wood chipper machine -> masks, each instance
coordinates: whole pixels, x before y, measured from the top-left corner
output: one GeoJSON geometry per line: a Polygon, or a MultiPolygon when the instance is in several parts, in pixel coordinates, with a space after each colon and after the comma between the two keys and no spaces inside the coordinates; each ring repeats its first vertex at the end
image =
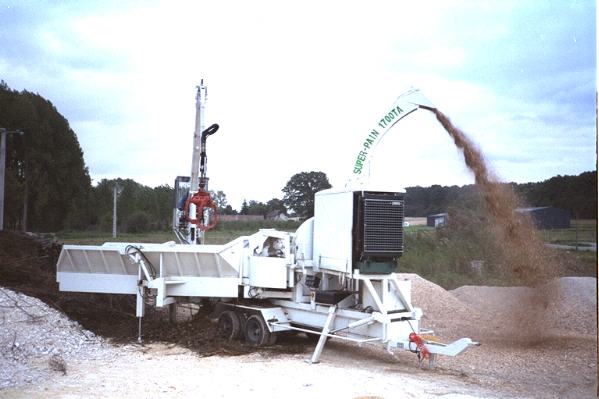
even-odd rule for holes
{"type": "Polygon", "coordinates": [[[416,89],[401,95],[366,137],[353,166],[354,177],[344,187],[325,190],[316,194],[314,216],[306,221],[293,233],[264,228],[249,236],[243,236],[223,245],[206,245],[202,243],[203,232],[212,227],[217,217],[216,209],[208,198],[205,160],[206,138],[218,129],[218,124],[203,130],[203,103],[206,89],[203,84],[198,87],[194,159],[200,159],[200,174],[196,172],[197,163],[193,163],[191,180],[179,177],[175,185],[176,201],[173,226],[181,243],[169,242],[161,244],[135,243],[106,243],[100,246],[64,245],[57,266],[57,279],[61,291],[136,295],[141,337],[141,322],[146,306],[162,307],[180,302],[200,302],[207,299],[215,304],[219,335],[226,340],[243,339],[252,346],[272,345],[280,333],[294,331],[314,337],[317,342],[309,361],[317,362],[328,338],[363,344],[377,344],[390,351],[407,350],[416,353],[421,363],[426,358],[432,367],[438,355],[455,356],[476,343],[466,337],[445,345],[433,337],[434,333],[421,327],[422,310],[412,304],[410,283],[394,272],[404,249],[404,194],[400,191],[389,191],[369,186],[365,171],[370,153],[386,132],[398,121],[421,106],[432,106],[416,89]]]}

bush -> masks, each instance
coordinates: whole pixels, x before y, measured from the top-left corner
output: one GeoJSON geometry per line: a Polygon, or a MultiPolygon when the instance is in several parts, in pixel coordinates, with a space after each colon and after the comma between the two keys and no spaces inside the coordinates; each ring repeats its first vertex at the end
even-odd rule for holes
{"type": "Polygon", "coordinates": [[[100,231],[105,231],[109,232],[112,231],[113,225],[113,216],[112,212],[106,212],[100,216],[98,224],[98,227],[100,231]]]}
{"type": "Polygon", "coordinates": [[[125,224],[125,231],[128,233],[139,233],[148,231],[150,223],[149,222],[150,219],[147,213],[143,211],[136,211],[128,217],[125,224]]]}
{"type": "Polygon", "coordinates": [[[498,240],[492,226],[475,211],[460,209],[451,209],[448,225],[442,228],[409,232],[405,236],[405,251],[398,263],[398,272],[413,272],[448,289],[452,289],[462,285],[471,284],[475,285],[492,281],[497,285],[504,285],[510,283],[508,276],[501,275],[502,265],[506,260],[502,247],[502,242],[498,240]],[[471,268],[471,261],[484,261],[482,273],[477,272],[471,268]]]}

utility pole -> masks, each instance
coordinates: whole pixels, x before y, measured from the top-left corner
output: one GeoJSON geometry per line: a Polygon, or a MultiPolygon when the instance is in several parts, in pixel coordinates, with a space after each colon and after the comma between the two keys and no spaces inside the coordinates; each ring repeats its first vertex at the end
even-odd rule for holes
{"type": "Polygon", "coordinates": [[[116,238],[117,234],[117,198],[120,194],[122,190],[120,186],[116,181],[113,187],[113,225],[112,234],[113,238],[116,238]]]}
{"type": "Polygon", "coordinates": [[[6,137],[8,133],[14,133],[23,134],[23,132],[19,130],[10,131],[5,128],[0,128],[0,231],[4,231],[4,198],[5,192],[4,188],[5,182],[5,173],[6,151],[6,137]]]}

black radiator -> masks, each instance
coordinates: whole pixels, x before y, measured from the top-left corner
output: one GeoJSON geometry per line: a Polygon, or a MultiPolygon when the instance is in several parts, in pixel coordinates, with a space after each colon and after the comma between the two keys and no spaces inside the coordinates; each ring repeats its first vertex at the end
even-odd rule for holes
{"type": "Polygon", "coordinates": [[[358,262],[357,266],[362,269],[365,262],[388,262],[393,263],[404,251],[404,233],[403,229],[404,219],[404,198],[402,193],[361,192],[357,192],[354,201],[354,260],[358,262]]]}

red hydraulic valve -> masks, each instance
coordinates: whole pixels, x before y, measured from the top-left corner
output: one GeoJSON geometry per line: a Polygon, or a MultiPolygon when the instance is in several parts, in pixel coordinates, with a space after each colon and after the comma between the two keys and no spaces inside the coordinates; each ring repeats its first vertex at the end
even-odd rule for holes
{"type": "Polygon", "coordinates": [[[207,191],[201,190],[188,198],[184,208],[188,218],[189,223],[198,225],[198,228],[203,231],[209,230],[215,227],[218,221],[218,213],[216,205],[207,191]],[[210,223],[206,225],[199,221],[203,221],[204,209],[212,209],[214,215],[211,219],[210,223]],[[190,205],[193,203],[196,207],[195,215],[191,215],[189,211],[190,205]]]}
{"type": "Polygon", "coordinates": [[[414,342],[415,343],[417,348],[422,356],[423,359],[428,357],[430,353],[429,352],[427,348],[425,347],[423,339],[415,333],[413,332],[409,334],[409,338],[410,342],[414,342]]]}

